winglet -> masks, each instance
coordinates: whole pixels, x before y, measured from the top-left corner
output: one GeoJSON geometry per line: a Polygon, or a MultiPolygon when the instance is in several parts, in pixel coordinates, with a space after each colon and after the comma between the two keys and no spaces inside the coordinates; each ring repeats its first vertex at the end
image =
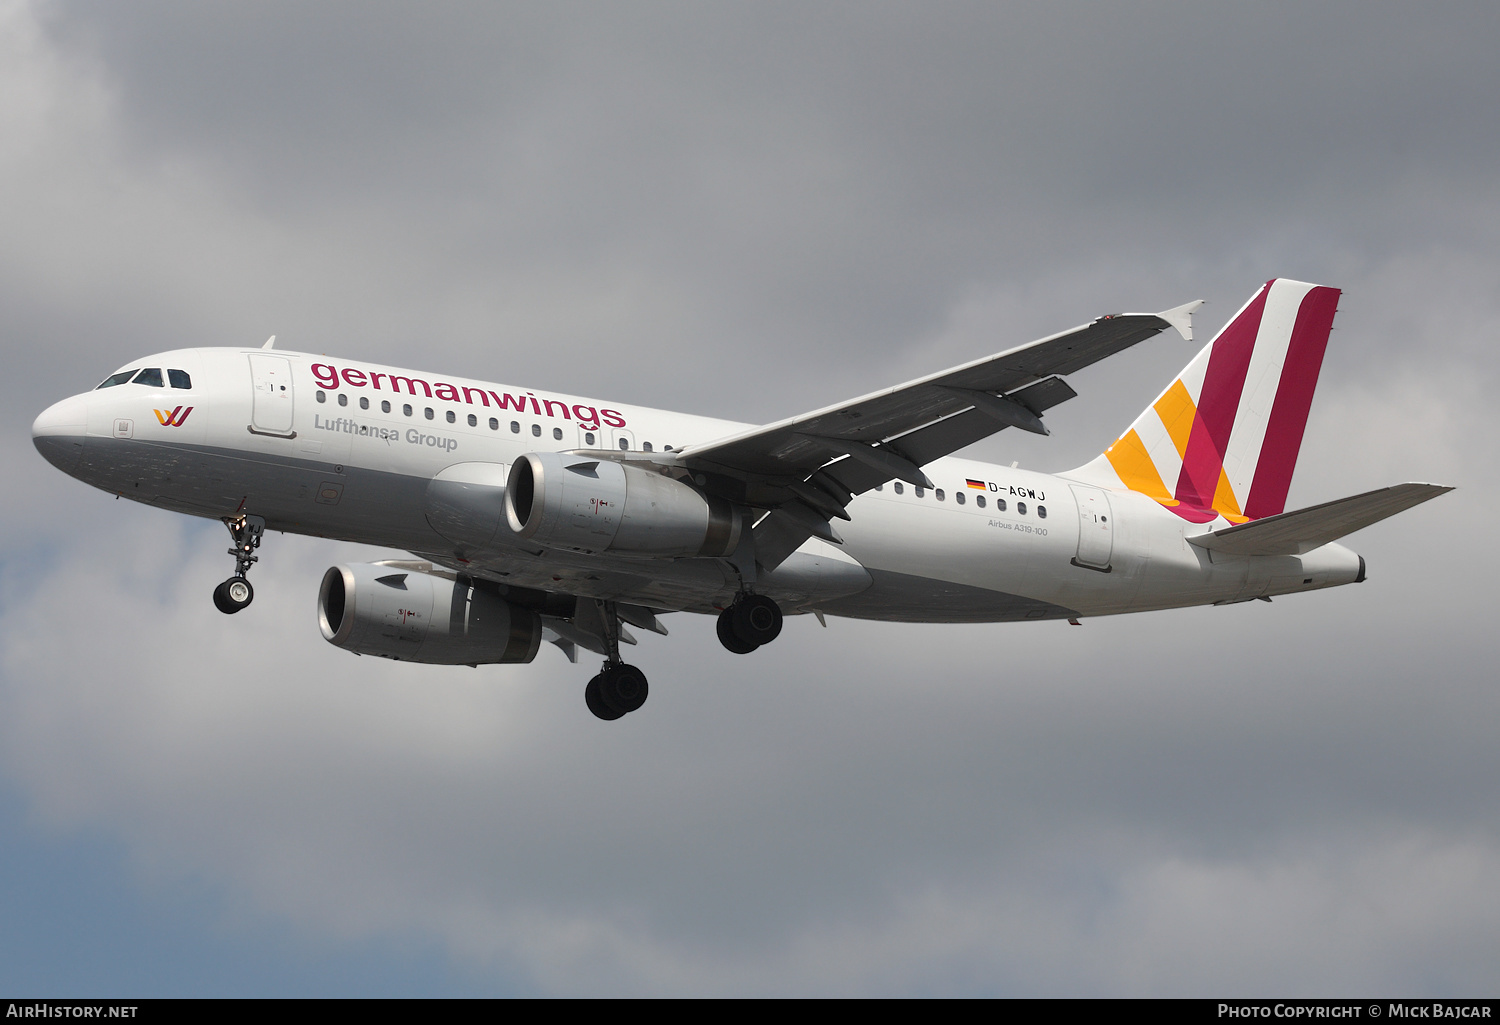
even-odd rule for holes
{"type": "Polygon", "coordinates": [[[1189,342],[1193,340],[1191,317],[1206,301],[1197,300],[1172,309],[1158,313],[1157,316],[1164,320],[1179,333],[1184,340],[1189,342]]]}
{"type": "Polygon", "coordinates": [[[272,334],[267,342],[263,344],[262,349],[269,350],[274,348],[276,336],[272,334]]]}

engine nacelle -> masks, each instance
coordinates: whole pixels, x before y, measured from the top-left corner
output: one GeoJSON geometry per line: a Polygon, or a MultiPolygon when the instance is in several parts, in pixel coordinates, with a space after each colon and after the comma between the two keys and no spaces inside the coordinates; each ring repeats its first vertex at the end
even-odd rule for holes
{"type": "Polygon", "coordinates": [[[465,578],[433,569],[429,563],[392,563],[336,565],[325,572],[318,599],[318,617],[322,635],[331,643],[356,653],[430,664],[467,665],[530,662],[535,658],[543,635],[539,614],[515,605],[465,578]]]}
{"type": "Polygon", "coordinates": [[[547,546],[585,552],[609,551],[650,556],[727,556],[737,548],[743,527],[742,518],[727,501],[702,493],[690,485],[643,468],[608,460],[560,453],[528,453],[513,464],[503,496],[508,524],[518,536],[547,546]]]}

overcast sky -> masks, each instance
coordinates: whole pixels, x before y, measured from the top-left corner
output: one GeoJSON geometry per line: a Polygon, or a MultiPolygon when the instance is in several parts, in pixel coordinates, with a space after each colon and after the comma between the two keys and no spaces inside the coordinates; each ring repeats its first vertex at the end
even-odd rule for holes
{"type": "MultiPolygon", "coordinates": [[[[1495,610],[1500,291],[1500,10],[1493,3],[1276,5],[905,3],[85,3],[0,0],[0,470],[0,991],[33,994],[1493,995],[1500,986],[1500,808],[1495,610]],[[231,568],[223,527],[120,501],[54,471],[30,445],[33,416],[142,353],[189,345],[277,345],[750,421],[776,419],[974,358],[1111,312],[1159,310],[1203,297],[1202,338],[1274,275],[1345,289],[1291,496],[1294,507],[1411,479],[1460,490],[1349,539],[1371,567],[1365,585],[1244,605],[1065,623],[944,627],[791,620],[778,643],[744,658],[722,651],[709,618],[676,616],[631,654],[653,684],[648,708],[613,725],[592,718],[580,695],[592,667],[544,650],[530,666],[443,669],[355,658],[320,639],[312,605],[327,565],[393,553],[280,535],[263,546],[254,607],[228,620],[209,595],[231,568]]],[[[978,449],[986,458],[1060,471],[1099,453],[1185,364],[1196,347],[1164,335],[1073,377],[1079,398],[1049,413],[1050,439],[1004,433],[978,449]]]]}

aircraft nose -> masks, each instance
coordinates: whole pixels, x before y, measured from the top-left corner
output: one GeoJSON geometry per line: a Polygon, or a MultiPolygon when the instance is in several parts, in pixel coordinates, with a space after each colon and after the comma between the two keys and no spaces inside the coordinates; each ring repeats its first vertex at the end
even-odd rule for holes
{"type": "Polygon", "coordinates": [[[80,461],[87,429],[87,396],[77,395],[63,400],[47,408],[34,421],[32,431],[34,445],[42,456],[59,469],[71,474],[80,461]]]}

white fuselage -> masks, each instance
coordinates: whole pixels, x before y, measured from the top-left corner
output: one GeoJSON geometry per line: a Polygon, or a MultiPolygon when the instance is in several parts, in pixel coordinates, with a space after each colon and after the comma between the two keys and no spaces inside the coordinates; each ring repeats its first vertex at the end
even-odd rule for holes
{"type": "MultiPolygon", "coordinates": [[[[538,548],[504,529],[483,548],[466,549],[435,531],[427,516],[428,486],[444,470],[461,463],[514,464],[524,453],[582,449],[683,450],[745,429],[740,423],[292,352],[206,348],[161,353],[127,365],[181,370],[191,378],[189,388],[121,384],[71,397],[43,412],[33,428],[39,450],[63,470],[105,491],[184,513],[217,518],[253,512],[270,528],[400,548],[515,587],[632,602],[656,608],[711,612],[732,600],[739,582],[726,560],[585,554],[538,548]]],[[[853,499],[840,548],[815,539],[755,585],[787,609],[875,619],[960,622],[1069,618],[1239,600],[1354,582],[1363,572],[1357,555],[1332,543],[1300,556],[1222,557],[1186,542],[1187,536],[1227,525],[1224,521],[1192,524],[1136,491],[1097,488],[1073,479],[948,456],[923,467],[936,489],[891,483],[853,499]]]]}

